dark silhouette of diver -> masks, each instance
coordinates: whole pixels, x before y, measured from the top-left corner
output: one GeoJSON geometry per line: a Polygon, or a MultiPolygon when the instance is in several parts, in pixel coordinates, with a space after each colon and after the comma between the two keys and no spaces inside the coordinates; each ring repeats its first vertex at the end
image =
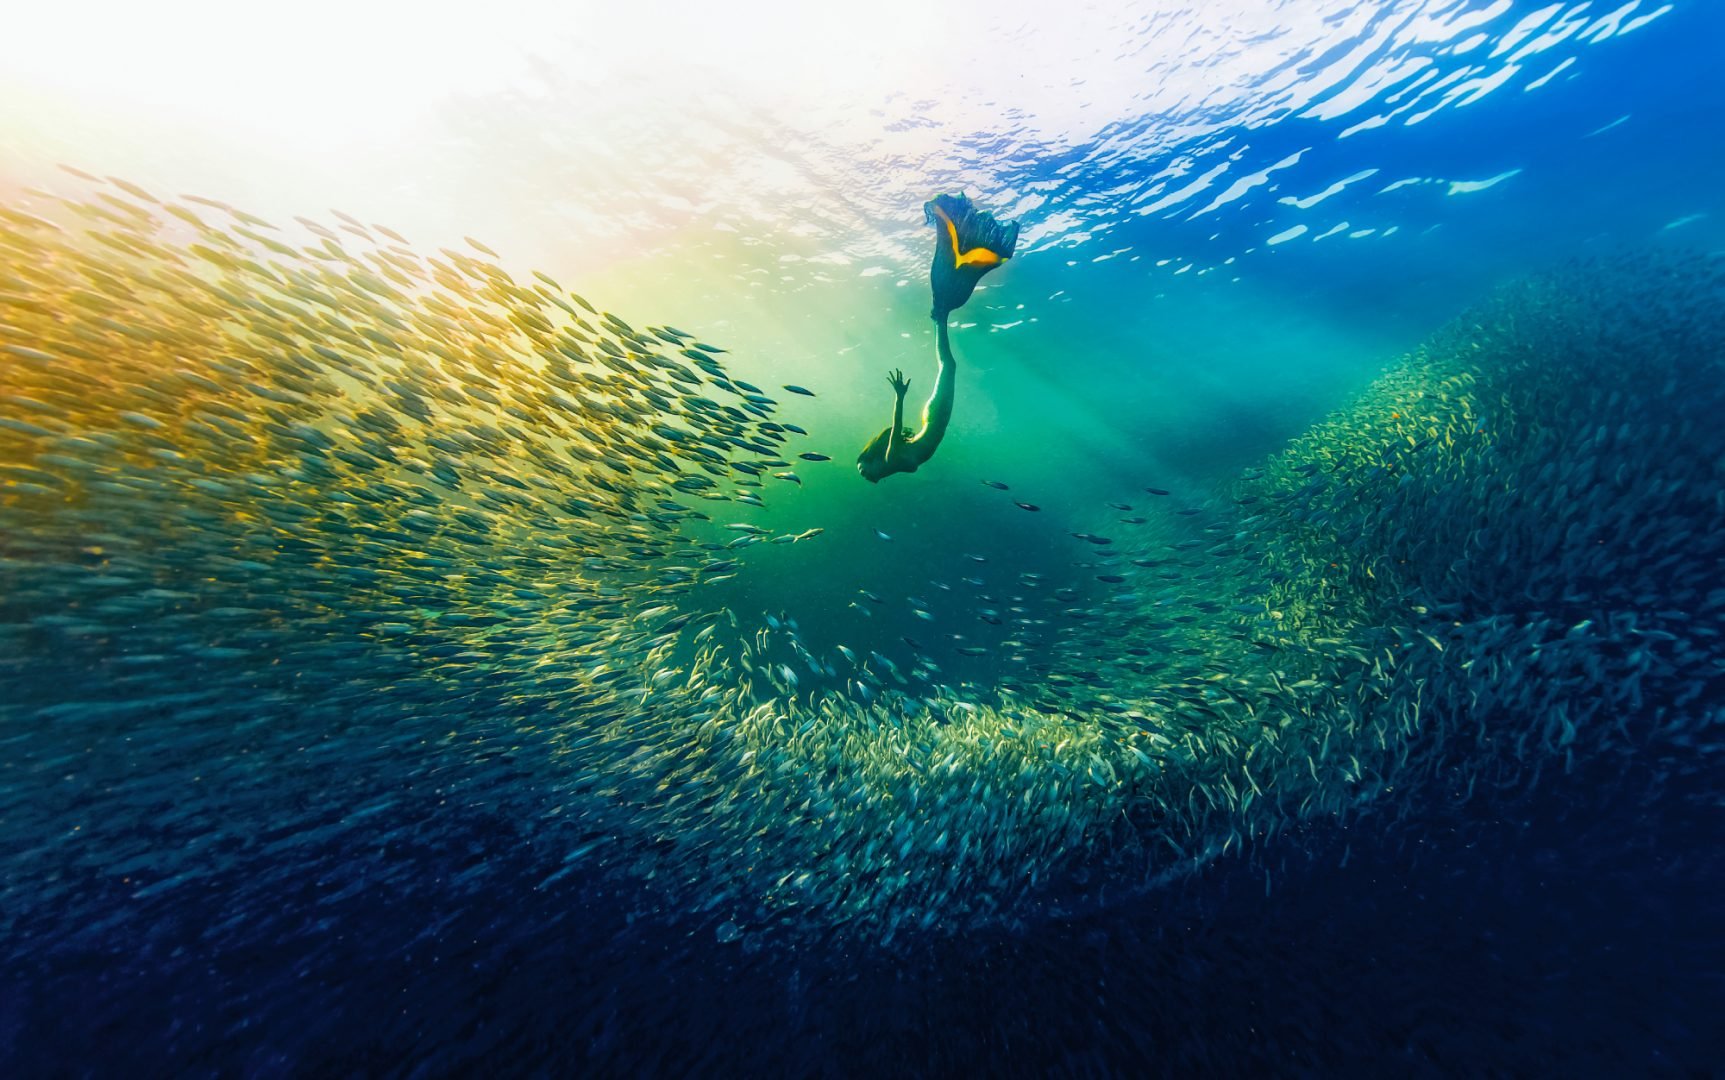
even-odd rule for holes
{"type": "Polygon", "coordinates": [[[1020,224],[997,222],[990,213],[976,210],[966,196],[942,194],[924,204],[926,222],[936,229],[936,245],[931,269],[932,317],[937,327],[938,370],[935,388],[925,406],[921,430],[913,433],[903,425],[903,407],[909,381],[896,369],[887,376],[896,396],[891,425],[870,441],[856,460],[859,473],[873,484],[890,474],[913,472],[933,456],[948,428],[953,407],[956,365],[949,344],[948,319],[951,312],[963,306],[982,277],[1014,254],[1020,224]]]}

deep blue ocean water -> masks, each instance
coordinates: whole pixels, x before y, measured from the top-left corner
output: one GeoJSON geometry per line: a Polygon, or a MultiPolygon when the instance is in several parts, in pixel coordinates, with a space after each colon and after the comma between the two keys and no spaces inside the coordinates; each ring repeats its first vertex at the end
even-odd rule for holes
{"type": "MultiPolygon", "coordinates": [[[[773,67],[744,40],[702,49],[702,16],[577,63],[556,34],[475,34],[519,64],[506,83],[452,89],[379,180],[345,176],[340,142],[273,175],[264,143],[236,135],[233,154],[194,122],[145,96],[58,98],[33,65],[0,68],[0,91],[23,105],[0,143],[0,208],[63,219],[51,196],[86,197],[56,162],[170,191],[205,192],[282,221],[326,206],[397,224],[427,253],[471,234],[520,282],[535,268],[637,326],[675,325],[727,352],[826,461],[788,460],[765,505],[689,501],[712,521],[678,520],[682,556],[630,534],[561,593],[531,502],[570,493],[522,483],[511,513],[466,560],[424,570],[455,503],[401,513],[403,480],[235,479],[280,464],[176,442],[139,473],[65,437],[136,432],[173,408],[142,366],[78,367],[57,351],[114,325],[190,326],[173,308],[123,313],[31,298],[59,263],[35,227],[7,219],[7,343],[0,374],[0,1061],[8,1075],[1710,1075],[1725,1069],[1725,9],[1711,3],[1243,3],[1133,12],[1005,6],[931,16],[924,38],[798,13],[775,41],[797,93],[761,73],[773,67]],[[959,189],[1023,228],[1018,252],[952,320],[960,370],[952,433],[932,462],[872,487],[855,475],[856,450],[887,421],[883,374],[904,367],[917,403],[933,381],[922,200],[959,189]],[[1342,801],[1300,803],[1304,757],[1224,759],[1211,721],[1186,766],[1234,791],[1205,815],[1151,781],[1128,778],[1128,708],[1311,733],[1420,698],[1398,765],[1355,762],[1342,801]],[[708,674],[721,730],[758,704],[787,719],[744,739],[705,727],[707,702],[659,697],[655,672],[696,668],[708,615],[732,647],[708,674]],[[1486,387],[1447,435],[1393,427],[1418,391],[1464,395],[1453,368],[1486,387]],[[66,401],[125,401],[139,420],[79,420],[30,349],[87,374],[66,401]],[[1336,639],[1361,647],[1361,670],[1421,635],[1442,653],[1352,684],[1336,639]],[[988,773],[1011,743],[1046,738],[1048,773],[988,773]],[[818,700],[845,701],[855,737],[819,745],[818,700]],[[693,615],[664,650],[608,633],[693,615]],[[735,522],[811,539],[736,549],[735,522]],[[468,589],[492,589],[471,623],[449,618],[468,589]],[[734,578],[665,566],[735,557],[734,578]]],[[[212,356],[345,347],[307,315],[291,342],[252,337],[212,356]]],[[[191,340],[164,333],[148,363],[190,364],[191,340]]],[[[456,464],[528,459],[469,444],[456,464]]]]}

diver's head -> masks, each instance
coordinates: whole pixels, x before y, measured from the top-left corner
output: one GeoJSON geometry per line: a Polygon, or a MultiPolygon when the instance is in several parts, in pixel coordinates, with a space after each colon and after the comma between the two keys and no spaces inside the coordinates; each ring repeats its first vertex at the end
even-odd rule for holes
{"type": "Polygon", "coordinates": [[[871,483],[878,483],[887,473],[884,454],[871,454],[866,450],[859,457],[857,461],[857,469],[860,475],[871,483]]]}
{"type": "Polygon", "coordinates": [[[892,471],[888,467],[886,451],[890,431],[884,428],[861,452],[857,459],[857,469],[860,475],[871,483],[877,483],[892,471]]]}

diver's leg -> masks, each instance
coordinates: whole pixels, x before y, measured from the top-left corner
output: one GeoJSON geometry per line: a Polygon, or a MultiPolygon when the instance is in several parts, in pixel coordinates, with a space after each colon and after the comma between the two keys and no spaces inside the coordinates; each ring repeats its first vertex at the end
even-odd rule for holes
{"type": "Polygon", "coordinates": [[[915,457],[918,464],[931,458],[945,435],[952,415],[956,384],[956,363],[951,351],[947,319],[936,319],[938,368],[935,387],[924,407],[922,427],[906,447],[915,457]]]}

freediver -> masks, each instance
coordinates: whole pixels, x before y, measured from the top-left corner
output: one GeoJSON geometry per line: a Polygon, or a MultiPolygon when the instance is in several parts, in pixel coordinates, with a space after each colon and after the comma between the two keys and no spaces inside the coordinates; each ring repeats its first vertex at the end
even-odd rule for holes
{"type": "Polygon", "coordinates": [[[949,426],[954,401],[956,364],[949,345],[948,316],[966,303],[982,276],[1013,256],[1020,224],[1000,223],[990,213],[977,210],[966,196],[942,194],[924,204],[926,223],[936,229],[936,245],[931,269],[932,317],[937,327],[938,368],[935,388],[925,406],[921,430],[913,433],[903,425],[904,398],[910,382],[897,368],[887,377],[896,397],[891,425],[869,442],[857,459],[858,473],[873,484],[894,473],[914,472],[934,455],[949,426]]]}

